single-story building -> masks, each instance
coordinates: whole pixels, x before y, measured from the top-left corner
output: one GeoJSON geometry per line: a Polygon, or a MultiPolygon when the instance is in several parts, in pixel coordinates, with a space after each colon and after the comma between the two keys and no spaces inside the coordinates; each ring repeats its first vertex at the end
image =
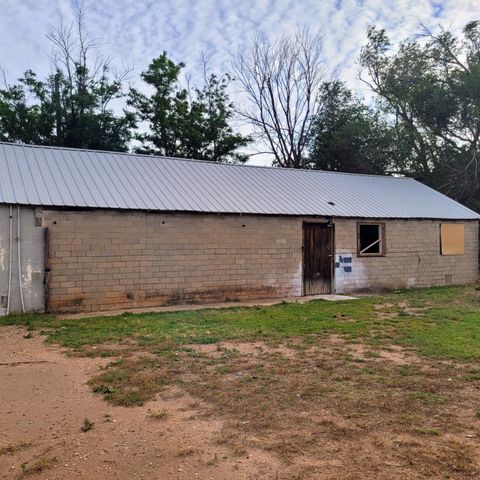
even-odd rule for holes
{"type": "Polygon", "coordinates": [[[479,214],[413,179],[392,177],[222,164],[200,161],[108,152],[2,143],[0,147],[0,314],[15,311],[82,312],[172,304],[382,290],[477,282],[479,268],[479,214]]]}

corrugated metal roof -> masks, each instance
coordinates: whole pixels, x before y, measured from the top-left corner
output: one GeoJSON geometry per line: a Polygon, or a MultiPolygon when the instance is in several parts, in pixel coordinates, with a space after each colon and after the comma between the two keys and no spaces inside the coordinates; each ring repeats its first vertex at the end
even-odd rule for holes
{"type": "Polygon", "coordinates": [[[167,211],[335,216],[340,217],[395,218],[480,219],[478,214],[447,197],[412,179],[381,176],[348,174],[331,172],[220,164],[201,161],[87,150],[0,143],[0,203],[43,206],[154,210],[167,211]]]}

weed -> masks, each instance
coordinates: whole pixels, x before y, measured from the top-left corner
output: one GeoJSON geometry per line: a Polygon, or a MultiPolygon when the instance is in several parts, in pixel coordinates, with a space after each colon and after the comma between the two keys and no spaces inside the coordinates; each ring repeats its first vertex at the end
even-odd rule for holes
{"type": "Polygon", "coordinates": [[[53,467],[57,462],[57,457],[50,457],[42,456],[34,461],[21,464],[22,472],[23,476],[42,472],[53,467]]]}
{"type": "Polygon", "coordinates": [[[106,396],[107,397],[112,395],[116,393],[118,389],[110,385],[103,384],[101,385],[95,385],[92,389],[94,393],[100,393],[106,396]]]}
{"type": "Polygon", "coordinates": [[[398,367],[397,371],[400,376],[404,377],[417,375],[420,373],[418,367],[410,365],[403,365],[399,367],[398,367]]]}
{"type": "Polygon", "coordinates": [[[417,433],[424,435],[437,436],[441,435],[441,431],[437,428],[419,427],[417,427],[413,430],[417,433]]]}
{"type": "Polygon", "coordinates": [[[478,368],[472,368],[466,376],[464,377],[465,381],[472,382],[480,381],[480,369],[478,368]]]}
{"type": "Polygon", "coordinates": [[[85,418],[85,419],[82,426],[81,427],[81,431],[85,433],[93,429],[94,423],[87,418],[85,418]]]}

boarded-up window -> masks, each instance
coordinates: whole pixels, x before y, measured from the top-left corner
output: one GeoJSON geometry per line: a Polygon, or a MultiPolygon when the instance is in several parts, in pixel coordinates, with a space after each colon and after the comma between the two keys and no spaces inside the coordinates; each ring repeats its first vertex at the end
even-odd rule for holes
{"type": "Polygon", "coordinates": [[[460,255],[464,254],[464,224],[454,223],[456,224],[440,224],[440,232],[441,254],[444,255],[460,255]]]}

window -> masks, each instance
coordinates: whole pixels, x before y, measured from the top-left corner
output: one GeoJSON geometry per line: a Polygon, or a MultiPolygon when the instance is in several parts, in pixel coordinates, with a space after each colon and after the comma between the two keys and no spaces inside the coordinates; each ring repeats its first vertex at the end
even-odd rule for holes
{"type": "Polygon", "coordinates": [[[441,255],[464,255],[464,224],[454,223],[456,224],[440,224],[440,235],[441,255]]]}
{"type": "Polygon", "coordinates": [[[358,223],[358,256],[385,256],[385,223],[358,223]]]}

